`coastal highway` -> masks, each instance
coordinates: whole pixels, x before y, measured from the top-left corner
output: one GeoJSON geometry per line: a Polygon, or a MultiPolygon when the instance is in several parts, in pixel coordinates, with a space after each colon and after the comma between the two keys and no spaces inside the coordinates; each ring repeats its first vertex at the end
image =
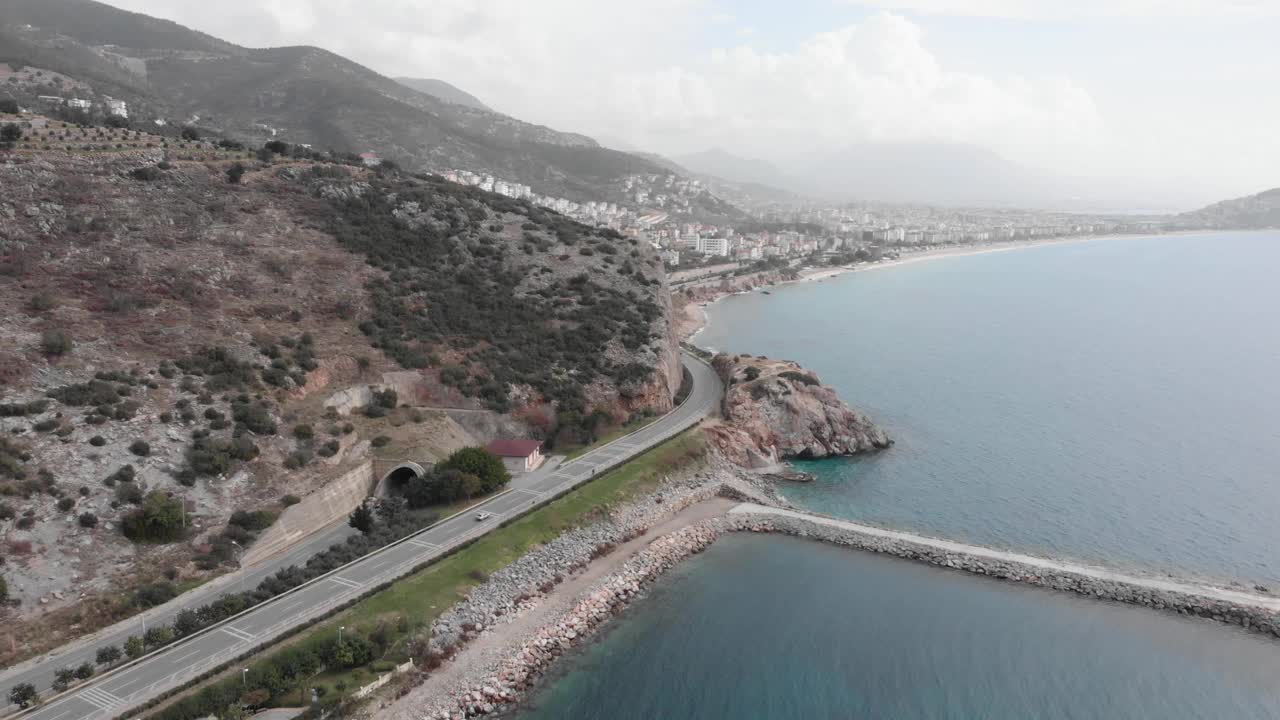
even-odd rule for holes
{"type": "MultiPolygon", "coordinates": [[[[494,529],[503,522],[634,457],[689,428],[717,409],[723,389],[711,367],[687,355],[683,363],[694,379],[691,394],[681,406],[642,429],[593,450],[548,472],[530,474],[506,491],[467,510],[205,630],[77,686],[20,715],[29,720],[98,720],[117,716],[269,642],[296,627],[314,621],[383,584],[407,575],[423,564],[494,529]],[[493,514],[481,523],[475,518],[479,511],[493,514]]],[[[6,678],[0,689],[7,696],[10,686],[27,680],[6,678]]],[[[70,656],[58,659],[52,667],[71,665],[70,656]]],[[[208,598],[200,598],[190,606],[201,605],[208,598]]]]}

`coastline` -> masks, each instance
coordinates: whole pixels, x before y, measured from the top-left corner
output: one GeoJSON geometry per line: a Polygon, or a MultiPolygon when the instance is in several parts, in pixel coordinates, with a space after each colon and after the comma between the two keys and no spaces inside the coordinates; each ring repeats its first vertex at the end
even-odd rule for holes
{"type": "MultiPolygon", "coordinates": [[[[751,501],[761,511],[753,512],[740,504],[726,510],[721,496],[706,496],[680,509],[663,508],[676,514],[650,527],[619,545],[616,554],[594,558],[581,575],[547,591],[535,594],[522,608],[517,601],[511,619],[479,628],[474,641],[449,662],[460,671],[439,670],[403,699],[418,697],[416,707],[397,706],[396,720],[469,717],[518,711],[521,700],[555,677],[553,669],[571,649],[589,641],[595,631],[619,614],[665,572],[727,532],[764,532],[796,536],[982,576],[1238,626],[1254,633],[1280,638],[1280,598],[1258,585],[1257,592],[1171,576],[1150,576],[1133,571],[996,550],[778,508],[783,503],[751,501]]],[[[906,255],[894,260],[851,267],[811,268],[794,280],[779,281],[767,288],[831,279],[848,273],[873,271],[942,258],[1012,251],[1043,246],[1199,234],[1190,231],[1183,233],[1099,236],[933,249],[906,255]]],[[[712,300],[677,304],[678,322],[700,320],[692,332],[681,332],[681,338],[693,344],[709,320],[707,308],[735,291],[721,292],[712,300]]],[[[740,471],[724,471],[741,478],[740,471]]]]}
{"type": "MultiPolygon", "coordinates": [[[[769,287],[778,288],[831,279],[849,274],[870,272],[911,265],[942,259],[990,254],[1045,247],[1128,240],[1140,240],[1200,234],[1206,231],[1190,230],[1151,234],[1119,234],[996,243],[992,242],[954,247],[932,248],[908,253],[895,259],[876,262],[826,268],[806,268],[800,271],[801,278],[779,281],[769,287]]],[[[710,321],[708,309],[725,298],[733,295],[753,292],[753,289],[717,293],[714,298],[699,302],[689,302],[680,311],[686,315],[681,320],[681,340],[699,347],[697,340],[710,321]]]]}
{"type": "Polygon", "coordinates": [[[781,534],[981,576],[1231,625],[1266,636],[1280,638],[1280,597],[1231,588],[1122,573],[1111,569],[969,545],[781,508],[740,483],[741,474],[725,468],[701,479],[701,484],[673,490],[669,487],[619,512],[644,515],[648,519],[629,527],[629,538],[561,583],[512,597],[510,611],[501,610],[494,624],[474,628],[466,645],[416,686],[399,694],[389,709],[393,720],[448,720],[518,712],[525,699],[555,679],[558,665],[637,599],[644,597],[648,587],[690,556],[702,552],[727,534],[739,532],[781,534]],[[655,510],[655,498],[665,495],[675,505],[655,510]]]}

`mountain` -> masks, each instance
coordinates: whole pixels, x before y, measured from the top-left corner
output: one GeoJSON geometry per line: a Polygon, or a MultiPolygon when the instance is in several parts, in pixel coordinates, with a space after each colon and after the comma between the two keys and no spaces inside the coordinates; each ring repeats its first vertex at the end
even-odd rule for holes
{"type": "Polygon", "coordinates": [[[494,112],[476,97],[442,80],[436,79],[422,79],[402,77],[398,77],[394,79],[405,86],[448,102],[488,112],[494,112]]]}
{"type": "Polygon", "coordinates": [[[541,193],[577,200],[621,200],[616,182],[629,174],[666,172],[648,161],[630,154],[602,148],[591,138],[528,123],[490,111],[446,101],[408,87],[345,58],[316,47],[244,48],[178,25],[88,0],[0,0],[0,61],[16,68],[35,68],[36,84],[5,86],[25,102],[36,103],[36,95],[57,94],[126,100],[133,121],[162,119],[171,124],[191,124],[241,140],[259,142],[275,138],[346,152],[374,151],[416,172],[463,168],[523,182],[541,193]],[[46,87],[41,81],[63,75],[61,87],[46,87]]]}
{"type": "Polygon", "coordinates": [[[713,149],[705,151],[674,157],[675,162],[695,173],[714,176],[730,182],[755,184],[769,186],[778,186],[788,184],[787,176],[780,168],[764,160],[741,157],[720,149],[713,149]]]}
{"type": "Polygon", "coordinates": [[[0,469],[0,522],[8,557],[1,570],[17,606],[4,608],[15,639],[0,645],[0,666],[7,667],[132,613],[132,588],[173,567],[185,580],[203,580],[235,557],[219,534],[234,510],[275,508],[282,494],[324,493],[370,461],[370,446],[424,463],[438,461],[454,449],[512,436],[579,442],[631,417],[669,409],[681,378],[669,291],[659,258],[649,244],[577,223],[531,204],[428,176],[221,147],[213,143],[114,127],[84,127],[32,114],[3,115],[0,124],[18,126],[25,135],[0,153],[0,469]],[[184,542],[134,544],[119,529],[147,492],[182,496],[199,532],[184,542]],[[98,526],[64,523],[66,496],[98,526]],[[324,408],[329,398],[344,402],[340,421],[324,408]],[[15,529],[13,504],[33,518],[15,529]],[[31,552],[8,553],[8,543],[22,540],[31,552]]]}
{"type": "Polygon", "coordinates": [[[1223,228],[1243,228],[1247,229],[1280,227],[1280,188],[1275,188],[1254,195],[1223,201],[1181,216],[1181,219],[1197,224],[1223,228]]]}

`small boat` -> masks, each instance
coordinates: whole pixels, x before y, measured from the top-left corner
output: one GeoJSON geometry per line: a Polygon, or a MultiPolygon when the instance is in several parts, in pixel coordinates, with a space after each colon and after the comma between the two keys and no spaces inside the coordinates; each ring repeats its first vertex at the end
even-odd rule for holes
{"type": "Polygon", "coordinates": [[[771,295],[771,292],[766,290],[765,290],[761,292],[765,295],[771,295]]]}

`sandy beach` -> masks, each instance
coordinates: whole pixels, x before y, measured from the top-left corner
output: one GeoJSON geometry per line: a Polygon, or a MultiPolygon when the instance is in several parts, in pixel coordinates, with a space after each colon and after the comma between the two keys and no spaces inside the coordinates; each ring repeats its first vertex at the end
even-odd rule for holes
{"type": "MultiPolygon", "coordinates": [[[[850,273],[862,273],[916,264],[939,259],[1014,251],[1042,247],[1111,241],[1148,239],[1165,236],[1193,233],[1189,231],[1185,233],[1169,233],[1134,235],[1111,235],[1080,237],[1033,241],[1003,242],[908,251],[894,259],[848,266],[801,269],[799,279],[778,282],[770,288],[780,288],[789,285],[827,280],[850,273]]],[[[707,308],[726,297],[738,293],[731,292],[720,294],[712,299],[699,302],[688,302],[683,306],[681,316],[677,319],[680,338],[697,345],[697,337],[705,327],[709,320],[707,308]]]]}

